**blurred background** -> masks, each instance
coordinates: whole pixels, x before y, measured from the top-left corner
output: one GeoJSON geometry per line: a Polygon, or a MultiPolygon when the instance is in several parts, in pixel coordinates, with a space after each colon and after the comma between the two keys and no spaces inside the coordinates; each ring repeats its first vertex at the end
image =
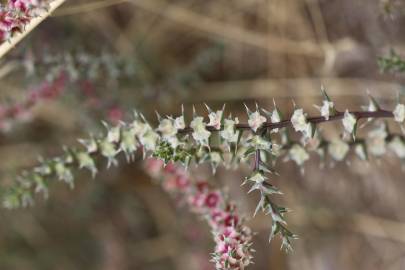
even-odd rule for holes
{"type": "MultiPolygon", "coordinates": [[[[272,109],[273,97],[286,116],[292,112],[292,99],[312,114],[318,114],[312,104],[321,104],[320,89],[323,84],[339,109],[358,109],[367,103],[368,89],[384,108],[392,109],[405,77],[399,73],[382,73],[377,64],[377,58],[388,54],[391,48],[405,57],[405,3],[401,0],[204,0],[91,0],[69,0],[4,58],[0,59],[0,173],[3,185],[8,183],[22,170],[36,164],[38,156],[50,156],[60,154],[62,145],[75,145],[78,139],[102,131],[101,119],[112,123],[130,118],[133,108],[143,112],[148,119],[155,119],[155,109],[162,114],[179,114],[182,103],[190,114],[192,103],[202,113],[204,101],[215,109],[226,103],[228,111],[246,120],[243,102],[251,106],[256,102],[268,109],[272,109]]],[[[0,210],[0,270],[50,269],[141,269],[191,269],[199,270],[214,269],[209,260],[214,244],[205,223],[181,208],[144,173],[140,161],[126,165],[123,159],[121,165],[102,172],[93,180],[87,172],[79,172],[74,191],[60,183],[53,183],[49,200],[38,199],[34,208],[15,211],[0,210]]],[[[349,158],[350,163],[328,164],[326,169],[319,170],[319,159],[315,156],[306,164],[304,175],[293,162],[279,162],[272,182],[284,192],[282,204],[294,210],[288,217],[290,228],[300,236],[291,255],[281,252],[277,240],[269,244],[268,239],[271,223],[268,217],[259,215],[247,223],[254,231],[255,264],[249,269],[333,270],[348,269],[405,269],[405,184],[400,162],[389,155],[383,159],[364,162],[349,158]]],[[[212,179],[213,183],[225,186],[246,216],[251,218],[258,196],[246,194],[246,189],[239,186],[250,170],[247,166],[237,171],[227,171],[221,168],[212,179]]],[[[339,136],[339,124],[324,125],[325,134],[330,138],[339,136]]]]}

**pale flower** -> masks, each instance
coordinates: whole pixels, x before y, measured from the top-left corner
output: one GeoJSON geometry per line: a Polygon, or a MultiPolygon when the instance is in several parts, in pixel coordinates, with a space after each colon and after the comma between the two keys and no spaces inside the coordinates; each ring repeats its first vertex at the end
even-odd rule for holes
{"type": "Polygon", "coordinates": [[[167,139],[168,138],[175,136],[177,134],[177,130],[173,123],[173,120],[171,119],[162,119],[160,122],[157,130],[162,133],[163,138],[167,139]]]}
{"type": "Polygon", "coordinates": [[[334,105],[334,103],[330,101],[326,100],[323,100],[323,104],[320,108],[319,106],[318,108],[321,114],[325,119],[325,120],[329,120],[331,109],[333,109],[334,105]]]}
{"type": "Polygon", "coordinates": [[[155,132],[152,130],[148,130],[143,136],[139,138],[141,144],[142,144],[146,151],[154,151],[157,145],[157,142],[159,138],[159,135],[155,132]]]}
{"type": "Polygon", "coordinates": [[[224,128],[220,133],[221,137],[228,142],[235,143],[237,142],[238,137],[238,133],[235,129],[235,124],[239,123],[238,122],[238,118],[236,118],[235,121],[230,119],[225,119],[224,122],[224,128]]]}
{"type": "Polygon", "coordinates": [[[368,151],[374,155],[376,156],[380,156],[386,153],[386,138],[388,135],[384,125],[381,125],[380,127],[376,129],[369,132],[368,135],[369,136],[368,143],[368,151]]]}
{"type": "Polygon", "coordinates": [[[271,123],[277,123],[281,122],[281,117],[277,109],[274,109],[271,115],[271,123]]]}
{"type": "Polygon", "coordinates": [[[403,141],[399,136],[395,136],[395,138],[390,141],[389,146],[390,150],[394,152],[399,158],[404,159],[405,157],[405,145],[403,141]]]}
{"type": "Polygon", "coordinates": [[[255,149],[268,150],[272,149],[271,148],[272,143],[271,142],[266,140],[263,137],[256,135],[252,137],[251,144],[255,149]]]}
{"type": "Polygon", "coordinates": [[[112,143],[114,143],[119,142],[120,138],[121,128],[120,126],[114,126],[116,127],[109,128],[107,136],[107,140],[112,143]]]}
{"type": "Polygon", "coordinates": [[[261,115],[260,114],[257,110],[249,115],[248,123],[252,130],[256,132],[257,130],[258,129],[267,121],[265,117],[261,115]]]}
{"type": "Polygon", "coordinates": [[[97,151],[98,150],[98,146],[96,140],[92,137],[91,139],[87,140],[79,139],[79,142],[85,146],[88,153],[93,153],[97,151]]]}
{"type": "Polygon", "coordinates": [[[175,150],[177,147],[177,146],[185,144],[181,142],[180,142],[178,138],[176,137],[178,136],[173,136],[166,139],[166,140],[175,150]]]}
{"type": "Polygon", "coordinates": [[[211,162],[215,164],[219,164],[222,160],[222,158],[220,154],[220,153],[213,151],[210,154],[210,158],[211,162]]]}
{"type": "Polygon", "coordinates": [[[300,132],[307,132],[308,130],[308,125],[306,117],[303,111],[303,109],[296,109],[293,114],[291,118],[291,122],[295,131],[300,132]]]}
{"type": "Polygon", "coordinates": [[[94,177],[95,176],[97,172],[97,168],[95,164],[95,162],[92,158],[88,153],[83,151],[84,152],[77,152],[76,154],[76,158],[78,162],[79,166],[80,169],[85,168],[91,171],[92,177],[94,177]]]}
{"type": "Polygon", "coordinates": [[[245,180],[250,181],[261,184],[262,183],[267,179],[265,178],[263,174],[259,172],[255,172],[255,173],[245,180]]]}
{"type": "Polygon", "coordinates": [[[182,116],[184,115],[180,116],[176,118],[175,118],[174,122],[174,126],[177,130],[182,129],[186,128],[185,127],[185,125],[184,116],[182,116]]]}
{"type": "Polygon", "coordinates": [[[370,101],[369,105],[367,109],[367,111],[372,112],[374,112],[378,110],[378,109],[375,103],[371,98],[370,101]]]}
{"type": "Polygon", "coordinates": [[[221,123],[223,112],[221,109],[220,111],[214,112],[210,112],[208,116],[210,121],[209,121],[208,125],[213,127],[217,130],[219,130],[221,127],[221,123]]]}
{"type": "Polygon", "coordinates": [[[347,109],[344,114],[344,118],[342,120],[343,125],[346,132],[349,132],[347,133],[352,134],[354,130],[355,125],[357,121],[357,120],[353,114],[349,113],[349,112],[347,109]]]}
{"type": "Polygon", "coordinates": [[[150,125],[141,121],[137,120],[134,120],[132,123],[132,127],[133,131],[136,136],[140,137],[144,134],[149,130],[151,129],[150,125]]]}
{"type": "Polygon", "coordinates": [[[317,151],[321,143],[321,141],[318,135],[316,133],[315,136],[310,138],[305,139],[304,143],[305,143],[306,148],[310,151],[317,151]]]}
{"type": "Polygon", "coordinates": [[[136,151],[137,147],[137,143],[135,138],[134,131],[131,129],[123,129],[121,137],[120,150],[122,150],[125,154],[127,158],[128,161],[134,151],[136,151]]]}
{"type": "Polygon", "coordinates": [[[405,119],[405,105],[403,104],[397,104],[397,105],[394,110],[393,113],[395,121],[398,122],[402,123],[405,119]]]}
{"type": "Polygon", "coordinates": [[[277,157],[281,155],[282,146],[278,144],[272,143],[272,146],[271,151],[272,155],[276,156],[277,157]]]}
{"type": "Polygon", "coordinates": [[[297,165],[301,166],[303,163],[309,159],[309,155],[303,147],[297,144],[294,144],[289,151],[289,155],[290,159],[294,161],[297,165]]]}
{"type": "MultiPolygon", "coordinates": [[[[277,123],[281,122],[281,117],[279,112],[277,108],[275,108],[272,113],[271,116],[270,121],[271,119],[271,123],[277,123]]],[[[277,128],[275,129],[274,129],[270,132],[277,133],[279,129],[277,128]]]]}
{"type": "Polygon", "coordinates": [[[115,158],[116,155],[118,154],[119,150],[117,150],[115,145],[107,140],[102,140],[104,141],[100,141],[100,149],[101,155],[102,155],[108,159],[107,167],[108,169],[111,165],[112,164],[116,166],[117,164],[118,166],[118,162],[115,158]]]}
{"type": "Polygon", "coordinates": [[[337,161],[342,161],[345,157],[349,151],[350,148],[348,144],[342,140],[340,139],[336,139],[338,140],[333,140],[328,146],[328,152],[333,159],[337,161]]]}
{"type": "Polygon", "coordinates": [[[192,128],[194,132],[192,134],[193,138],[198,142],[202,144],[208,144],[208,138],[210,137],[211,133],[207,130],[206,129],[206,125],[203,121],[203,117],[195,117],[191,123],[190,122],[190,127],[192,128]]]}
{"type": "Polygon", "coordinates": [[[304,138],[305,139],[311,138],[312,137],[313,129],[313,125],[311,123],[307,123],[306,128],[303,132],[304,138]]]}
{"type": "Polygon", "coordinates": [[[365,147],[363,144],[356,144],[356,145],[354,149],[357,156],[362,160],[367,160],[367,155],[365,147]]]}
{"type": "Polygon", "coordinates": [[[221,154],[219,152],[213,151],[211,152],[210,152],[209,156],[211,163],[212,171],[214,175],[218,166],[221,163],[222,159],[221,154]]]}

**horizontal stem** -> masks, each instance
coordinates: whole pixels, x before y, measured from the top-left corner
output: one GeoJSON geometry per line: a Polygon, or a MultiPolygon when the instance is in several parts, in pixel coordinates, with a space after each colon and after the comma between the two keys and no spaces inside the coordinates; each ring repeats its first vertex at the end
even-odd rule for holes
{"type": "MultiPolygon", "coordinates": [[[[392,111],[382,110],[378,110],[376,111],[354,111],[350,112],[357,120],[367,118],[394,118],[392,111]]],[[[315,124],[340,120],[344,118],[344,112],[337,112],[333,115],[332,115],[327,119],[321,116],[307,118],[308,122],[315,124]]],[[[261,127],[261,129],[271,130],[286,127],[292,124],[290,119],[284,120],[277,123],[265,122],[261,127]]],[[[236,123],[235,128],[239,130],[247,130],[252,128],[246,123],[242,123],[237,125],[236,123]]],[[[179,133],[189,133],[193,131],[192,127],[187,127],[179,131],[179,133]]],[[[214,126],[208,126],[205,128],[209,131],[218,131],[214,126]]],[[[222,124],[220,129],[221,131],[224,127],[222,124]]]]}

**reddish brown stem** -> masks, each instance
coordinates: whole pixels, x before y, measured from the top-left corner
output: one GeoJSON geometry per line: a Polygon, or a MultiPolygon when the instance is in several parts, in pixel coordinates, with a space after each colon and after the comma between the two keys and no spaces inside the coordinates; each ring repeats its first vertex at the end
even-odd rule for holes
{"type": "Polygon", "coordinates": [[[256,150],[255,155],[255,160],[254,169],[252,170],[257,171],[258,171],[260,167],[260,160],[261,162],[260,157],[261,159],[260,154],[260,150],[256,150]]]}
{"type": "MultiPolygon", "coordinates": [[[[353,114],[357,120],[367,118],[393,118],[394,116],[391,111],[383,110],[379,110],[375,111],[353,111],[349,113],[353,114]]],[[[326,122],[341,120],[344,116],[344,112],[336,112],[334,115],[330,116],[328,120],[321,116],[307,118],[308,122],[316,124],[326,122]]],[[[291,120],[289,119],[276,123],[266,122],[262,125],[261,129],[271,130],[291,126],[291,120]]],[[[242,123],[237,125],[236,123],[235,128],[241,130],[247,130],[252,128],[246,123],[242,123]]],[[[179,133],[189,133],[193,131],[192,127],[187,127],[179,131],[179,133]]],[[[206,129],[209,131],[216,131],[218,130],[211,126],[207,126],[206,129]]],[[[223,129],[223,125],[221,125],[221,130],[223,129]]]]}

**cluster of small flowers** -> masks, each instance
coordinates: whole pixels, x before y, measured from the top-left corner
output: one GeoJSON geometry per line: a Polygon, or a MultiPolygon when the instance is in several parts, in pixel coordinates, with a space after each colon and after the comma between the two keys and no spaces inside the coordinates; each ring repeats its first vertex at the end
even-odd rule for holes
{"type": "Polygon", "coordinates": [[[195,213],[205,218],[210,226],[213,234],[216,245],[213,255],[213,260],[217,270],[238,270],[245,269],[252,261],[252,253],[253,251],[251,247],[252,233],[249,227],[244,224],[244,220],[238,214],[234,203],[228,201],[220,190],[212,188],[207,181],[193,181],[185,170],[171,163],[165,166],[161,160],[153,159],[148,159],[146,162],[146,171],[153,177],[160,180],[164,189],[171,194],[177,197],[182,201],[195,213]]]}
{"type": "Polygon", "coordinates": [[[62,92],[65,86],[66,82],[66,75],[62,72],[53,80],[44,82],[37,87],[29,91],[29,93],[25,100],[16,104],[0,106],[0,130],[5,131],[9,131],[15,121],[22,120],[26,119],[29,115],[32,108],[37,104],[42,101],[57,98],[62,92]]]}
{"type": "Polygon", "coordinates": [[[354,153],[360,160],[367,161],[372,157],[379,158],[386,154],[389,150],[395,154],[398,158],[403,159],[405,158],[405,137],[401,134],[390,134],[387,127],[386,123],[380,122],[371,130],[370,130],[365,138],[357,138],[355,142],[348,141],[342,138],[335,138],[331,140],[322,137],[322,134],[319,132],[311,139],[309,144],[304,145],[301,141],[290,141],[290,144],[284,146],[286,151],[284,153],[286,156],[285,160],[293,160],[298,166],[302,167],[306,161],[310,159],[310,152],[314,152],[319,155],[322,161],[320,164],[323,167],[328,156],[331,158],[332,165],[337,162],[345,161],[349,154],[352,148],[354,153]]]}
{"type": "Polygon", "coordinates": [[[49,1],[37,0],[8,0],[4,6],[0,5],[0,43],[5,41],[9,39],[14,33],[23,31],[25,26],[35,17],[38,16],[38,11],[47,8],[49,1]]]}

